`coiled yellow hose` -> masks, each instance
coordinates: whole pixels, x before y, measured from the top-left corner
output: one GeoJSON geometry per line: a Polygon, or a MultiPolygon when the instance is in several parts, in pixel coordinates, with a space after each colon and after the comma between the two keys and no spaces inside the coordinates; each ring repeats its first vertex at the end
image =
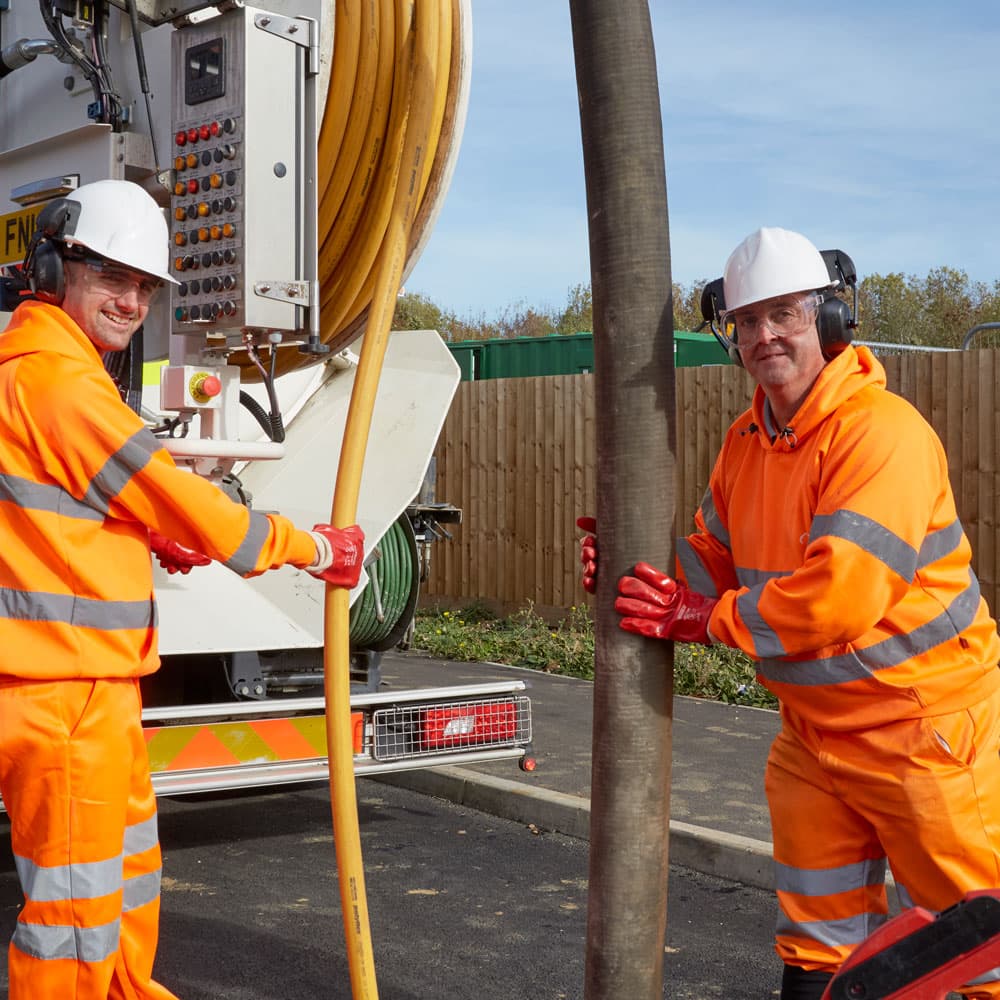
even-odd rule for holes
{"type": "MultiPolygon", "coordinates": [[[[436,156],[448,105],[448,81],[457,63],[453,49],[456,19],[464,14],[460,0],[340,0],[337,6],[335,59],[320,144],[323,184],[320,207],[322,312],[321,337],[334,349],[354,338],[363,323],[364,337],[349,408],[330,521],[340,528],[355,523],[362,470],[376,394],[395,304],[408,258],[432,212],[420,210],[436,169],[444,170],[445,157],[436,156]],[[348,84],[365,88],[350,96],[345,117],[343,101],[348,84]],[[332,157],[333,136],[342,136],[335,161],[332,157]]],[[[332,815],[352,993],[356,1000],[375,1000],[377,992],[357,811],[350,716],[349,594],[345,589],[326,588],[324,674],[332,815]]]]}
{"type": "MultiPolygon", "coordinates": [[[[389,225],[397,180],[393,158],[394,143],[414,113],[405,52],[414,17],[426,16],[436,24],[434,44],[421,51],[415,74],[433,82],[421,145],[422,160],[415,174],[413,220],[408,230],[403,275],[414,265],[438,209],[452,171],[464,120],[464,99],[468,85],[469,0],[338,0],[335,6],[334,45],[328,92],[320,128],[318,151],[318,226],[320,297],[320,340],[336,352],[363,334],[375,294],[378,272],[388,252],[386,243],[393,238],[389,225]],[[425,5],[434,12],[425,16],[419,12],[425,5]]],[[[278,375],[315,363],[319,359],[291,348],[279,351],[274,369],[278,375]]],[[[258,382],[261,374],[243,352],[235,352],[229,362],[240,367],[242,381],[258,382]]]]}

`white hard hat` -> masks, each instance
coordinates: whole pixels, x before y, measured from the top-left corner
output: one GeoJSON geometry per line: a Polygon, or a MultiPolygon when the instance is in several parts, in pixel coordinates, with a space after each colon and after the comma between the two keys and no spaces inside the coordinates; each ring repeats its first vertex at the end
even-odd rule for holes
{"type": "Polygon", "coordinates": [[[175,284],[180,283],[170,275],[169,232],[163,213],[151,195],[135,183],[123,180],[107,179],[83,185],[67,196],[68,201],[80,203],[80,210],[75,219],[70,218],[59,237],[66,245],[83,247],[104,258],[175,284]]]}
{"type": "Polygon", "coordinates": [[[756,302],[791,293],[823,289],[835,284],[819,251],[807,238],[795,232],[775,227],[764,227],[749,235],[732,253],[727,261],[723,277],[723,296],[726,310],[731,311],[756,302]]]}

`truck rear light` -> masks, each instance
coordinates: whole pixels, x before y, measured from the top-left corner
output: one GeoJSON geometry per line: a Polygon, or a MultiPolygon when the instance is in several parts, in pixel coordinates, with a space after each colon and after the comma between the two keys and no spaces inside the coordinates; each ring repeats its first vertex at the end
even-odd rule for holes
{"type": "Polygon", "coordinates": [[[516,707],[512,701],[493,704],[427,709],[422,718],[424,746],[429,749],[509,741],[513,740],[516,730],[516,707]]]}
{"type": "Polygon", "coordinates": [[[380,761],[416,758],[465,751],[528,745],[531,739],[530,701],[526,696],[513,696],[473,699],[441,705],[403,705],[376,711],[373,716],[373,756],[380,761]]]}

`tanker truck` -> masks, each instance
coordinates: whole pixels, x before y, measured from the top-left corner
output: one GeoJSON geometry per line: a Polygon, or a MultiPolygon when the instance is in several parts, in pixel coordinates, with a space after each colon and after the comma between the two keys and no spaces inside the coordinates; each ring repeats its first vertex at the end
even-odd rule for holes
{"type": "MultiPolygon", "coordinates": [[[[0,321],[26,291],[19,271],[39,213],[49,201],[104,177],[136,181],[155,197],[168,219],[175,286],[157,302],[127,350],[107,355],[106,366],[124,398],[182,466],[255,510],[281,512],[302,526],[329,520],[334,481],[377,270],[390,252],[385,219],[396,184],[411,184],[416,204],[402,274],[409,274],[428,238],[454,168],[469,93],[469,0],[424,4],[420,31],[433,33],[430,45],[413,49],[412,5],[356,0],[267,0],[267,10],[233,1],[210,5],[194,0],[0,0],[0,321]],[[433,73],[434,87],[419,171],[402,178],[390,153],[409,112],[414,72],[433,73]]],[[[158,795],[319,780],[327,775],[323,686],[323,583],[290,567],[247,580],[214,563],[181,576],[154,567],[162,665],[145,683],[143,721],[158,795]]],[[[431,455],[461,373],[436,331],[411,331],[389,336],[368,442],[356,517],[366,535],[365,572],[351,596],[351,718],[356,775],[485,759],[526,760],[531,740],[531,707],[521,682],[386,691],[379,683],[379,658],[409,633],[429,545],[462,513],[432,497],[431,455]]]]}

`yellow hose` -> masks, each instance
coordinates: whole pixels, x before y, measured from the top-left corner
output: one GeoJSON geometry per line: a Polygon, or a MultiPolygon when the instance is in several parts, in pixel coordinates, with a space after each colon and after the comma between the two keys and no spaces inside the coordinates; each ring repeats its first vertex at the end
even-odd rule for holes
{"type": "MultiPolygon", "coordinates": [[[[387,136],[379,158],[383,168],[376,187],[380,201],[369,217],[380,231],[372,261],[357,268],[374,274],[372,296],[347,419],[331,515],[333,525],[343,528],[355,522],[363,463],[389,330],[408,252],[411,231],[428,175],[429,135],[445,104],[438,96],[442,30],[451,31],[451,0],[395,0],[393,101],[387,136]]],[[[377,991],[357,810],[350,711],[349,592],[327,586],[325,599],[324,683],[332,813],[349,970],[354,1000],[375,1000],[377,991]]],[[[326,301],[340,323],[357,309],[354,300],[346,302],[349,291],[356,296],[366,285],[368,275],[349,272],[333,282],[345,294],[345,301],[326,301]]],[[[354,250],[370,252],[372,240],[362,237],[354,250]]],[[[347,207],[353,185],[349,184],[341,211],[347,207]]],[[[345,135],[353,130],[350,120],[345,125],[345,135]]],[[[354,9],[350,3],[337,6],[354,9]]]]}

